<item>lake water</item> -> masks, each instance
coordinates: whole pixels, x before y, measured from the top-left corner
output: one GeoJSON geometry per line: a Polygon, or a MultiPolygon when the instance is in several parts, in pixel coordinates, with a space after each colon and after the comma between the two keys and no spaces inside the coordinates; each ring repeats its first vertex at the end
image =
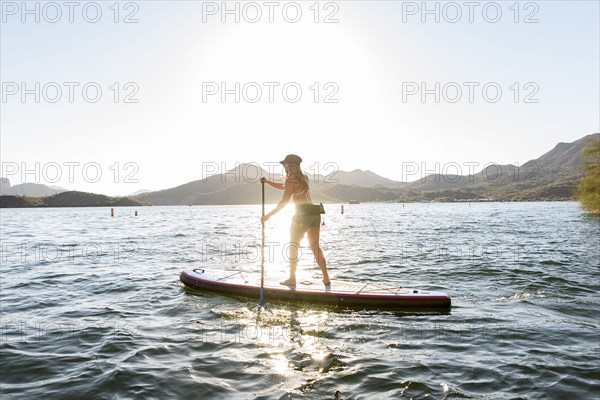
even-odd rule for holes
{"type": "MultiPolygon", "coordinates": [[[[446,291],[452,296],[453,306],[449,313],[419,313],[367,310],[337,310],[305,305],[268,304],[262,311],[255,304],[212,294],[199,295],[184,291],[179,282],[180,270],[201,267],[216,274],[236,273],[258,274],[260,269],[260,206],[143,207],[117,209],[113,218],[107,208],[1,209],[1,368],[0,397],[32,399],[133,399],[204,398],[259,399],[318,398],[351,399],[423,398],[530,399],[598,398],[600,387],[600,219],[579,211],[577,203],[463,203],[459,204],[372,204],[346,205],[342,216],[339,205],[328,205],[321,237],[333,282],[349,281],[446,291]]],[[[285,252],[292,206],[268,221],[266,274],[270,281],[287,276],[285,252]]],[[[319,282],[320,274],[307,249],[303,249],[298,279],[319,282]]]]}

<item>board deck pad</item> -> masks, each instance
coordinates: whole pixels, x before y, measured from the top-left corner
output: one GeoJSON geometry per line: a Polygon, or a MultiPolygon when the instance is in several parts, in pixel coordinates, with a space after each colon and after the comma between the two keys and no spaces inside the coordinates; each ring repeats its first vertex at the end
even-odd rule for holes
{"type": "MultiPolygon", "coordinates": [[[[264,296],[267,301],[276,301],[321,304],[343,307],[403,308],[450,308],[451,304],[450,296],[443,292],[406,288],[389,288],[370,283],[361,283],[333,280],[330,287],[320,283],[300,279],[295,287],[285,286],[269,280],[264,281],[264,296]]],[[[180,280],[186,286],[197,290],[253,299],[258,299],[260,295],[260,279],[250,274],[239,272],[219,277],[207,274],[201,269],[181,271],[180,280]]]]}

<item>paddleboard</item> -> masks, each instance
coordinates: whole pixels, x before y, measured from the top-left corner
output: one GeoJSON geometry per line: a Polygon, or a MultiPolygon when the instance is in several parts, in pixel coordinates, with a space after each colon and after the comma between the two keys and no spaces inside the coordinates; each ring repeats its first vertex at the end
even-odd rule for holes
{"type": "MultiPolygon", "coordinates": [[[[403,288],[398,289],[381,287],[373,284],[359,284],[334,280],[331,286],[327,286],[308,281],[300,282],[294,287],[290,287],[271,282],[265,282],[264,289],[264,295],[267,302],[271,301],[310,304],[318,304],[346,308],[354,308],[358,307],[396,309],[404,308],[447,309],[451,308],[451,299],[449,295],[443,292],[403,288]]],[[[260,293],[260,279],[252,280],[240,272],[219,278],[206,274],[203,269],[183,270],[180,275],[181,282],[187,287],[197,290],[250,299],[259,299],[260,293]]]]}

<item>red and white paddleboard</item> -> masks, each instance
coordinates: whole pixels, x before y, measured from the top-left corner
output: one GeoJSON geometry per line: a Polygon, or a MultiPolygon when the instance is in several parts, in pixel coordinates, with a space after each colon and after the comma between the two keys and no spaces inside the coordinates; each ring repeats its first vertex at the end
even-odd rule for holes
{"type": "MultiPolygon", "coordinates": [[[[299,282],[296,287],[284,286],[265,281],[264,290],[265,301],[287,302],[311,304],[319,304],[345,308],[354,308],[358,307],[396,309],[406,308],[413,309],[449,309],[451,305],[451,299],[449,295],[443,292],[430,291],[404,288],[396,289],[380,287],[372,284],[358,284],[333,280],[331,286],[309,282],[299,282]]],[[[260,299],[260,280],[253,282],[248,280],[240,273],[220,278],[208,276],[202,269],[184,270],[180,275],[181,282],[187,287],[198,290],[251,299],[260,299]]]]}

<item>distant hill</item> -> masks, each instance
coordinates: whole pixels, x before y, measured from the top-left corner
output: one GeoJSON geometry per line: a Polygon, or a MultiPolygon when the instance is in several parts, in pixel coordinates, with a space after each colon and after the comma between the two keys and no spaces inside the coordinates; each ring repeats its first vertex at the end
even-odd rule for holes
{"type": "Polygon", "coordinates": [[[0,177],[0,194],[3,194],[6,190],[10,189],[11,185],[10,181],[8,178],[0,177]]]}
{"type": "Polygon", "coordinates": [[[574,199],[577,185],[582,176],[580,169],[582,163],[581,152],[589,141],[600,138],[600,132],[582,138],[572,143],[559,143],[553,149],[537,158],[529,161],[521,166],[507,165],[490,165],[483,170],[469,176],[438,175],[430,175],[422,179],[407,184],[406,188],[411,194],[404,193],[402,197],[409,199],[421,198],[423,200],[431,199],[444,200],[461,199],[465,196],[470,199],[515,200],[563,200],[574,199]]]}
{"type": "Polygon", "coordinates": [[[67,189],[60,188],[56,187],[51,187],[43,184],[29,183],[18,184],[13,186],[12,187],[9,182],[9,187],[2,190],[1,194],[4,195],[22,196],[31,197],[44,197],[51,196],[55,194],[67,191],[67,189]]]}
{"type": "MultiPolygon", "coordinates": [[[[337,171],[326,176],[312,176],[308,170],[311,181],[311,192],[314,202],[348,202],[353,199],[362,202],[383,202],[492,200],[509,201],[566,200],[574,199],[577,185],[582,176],[580,168],[582,164],[581,151],[589,141],[600,138],[600,133],[594,133],[571,143],[559,143],[551,150],[521,166],[507,165],[491,165],[471,175],[451,175],[433,174],[409,183],[395,181],[376,174],[369,170],[337,171]]],[[[69,192],[64,189],[29,183],[11,186],[9,179],[1,178],[1,207],[18,207],[109,206],[153,204],[158,205],[256,204],[261,202],[259,177],[268,175],[267,171],[254,164],[239,164],[233,169],[220,174],[167,189],[151,192],[139,191],[129,197],[117,198],[83,192],[69,192]]],[[[265,192],[267,203],[276,203],[281,197],[281,192],[268,186],[265,192]]],[[[281,182],[281,175],[276,175],[270,178],[281,182]]]]}
{"type": "Polygon", "coordinates": [[[363,187],[352,185],[329,185],[328,187],[324,187],[319,194],[324,194],[327,198],[334,199],[333,202],[348,202],[352,200],[356,200],[360,202],[370,202],[395,201],[399,195],[398,189],[379,187],[363,187]]]}
{"type": "MultiPolygon", "coordinates": [[[[254,164],[240,164],[239,166],[222,174],[215,175],[199,180],[191,182],[172,188],[143,194],[132,197],[137,200],[155,205],[186,205],[231,204],[253,204],[261,202],[260,184],[259,180],[261,176],[268,176],[268,172],[254,164]]],[[[266,197],[268,202],[275,202],[282,195],[272,190],[266,190],[266,197]]],[[[275,176],[276,180],[281,177],[275,176]]]]}
{"type": "Polygon", "coordinates": [[[581,166],[583,161],[581,157],[580,158],[581,151],[587,144],[590,140],[598,140],[600,137],[600,133],[595,133],[597,134],[588,135],[572,143],[558,143],[553,149],[534,160],[541,168],[547,169],[548,172],[561,174],[564,175],[570,175],[574,173],[580,173],[579,169],[581,166]]]}
{"type": "Polygon", "coordinates": [[[369,187],[374,187],[378,186],[383,187],[399,187],[403,185],[403,183],[380,176],[368,170],[364,171],[359,169],[348,172],[344,171],[336,171],[328,175],[324,179],[324,181],[330,183],[336,183],[342,185],[369,187]]]}
{"type": "Polygon", "coordinates": [[[17,208],[40,207],[44,205],[42,198],[37,197],[27,197],[7,195],[2,195],[0,198],[0,208],[17,208]]]}
{"type": "MultiPolygon", "coordinates": [[[[237,167],[222,174],[211,176],[207,178],[187,183],[176,187],[134,196],[136,200],[150,203],[154,205],[207,205],[216,204],[225,205],[256,204],[261,202],[260,177],[269,175],[267,171],[253,164],[242,164],[237,167]]],[[[313,177],[309,175],[312,181],[310,190],[315,201],[335,202],[339,200],[323,192],[332,185],[324,183],[324,176],[313,177]]],[[[280,200],[282,193],[266,184],[265,197],[267,203],[274,203],[280,200]]],[[[280,174],[270,178],[275,181],[283,181],[280,174]]]]}
{"type": "Polygon", "coordinates": [[[149,205],[127,197],[120,197],[116,198],[98,194],[74,191],[68,191],[45,197],[32,197],[5,195],[0,196],[0,208],[42,207],[104,207],[127,206],[142,206],[149,205]]]}
{"type": "MultiPolygon", "coordinates": [[[[571,143],[559,143],[552,150],[520,166],[508,165],[491,165],[469,176],[433,174],[409,183],[395,181],[378,175],[368,170],[338,171],[327,176],[311,177],[311,191],[314,202],[348,202],[352,200],[367,202],[397,201],[401,202],[422,201],[446,201],[489,200],[512,201],[555,200],[570,200],[575,198],[575,191],[582,174],[579,168],[582,164],[581,151],[589,141],[600,137],[598,132],[571,143]]],[[[256,204],[261,202],[259,176],[267,176],[267,172],[254,164],[242,164],[226,173],[187,183],[173,188],[143,194],[133,197],[137,200],[157,205],[222,204],[256,204]]],[[[267,186],[266,199],[267,203],[276,203],[281,197],[281,192],[267,186]]]]}
{"type": "Polygon", "coordinates": [[[152,190],[144,189],[140,189],[128,195],[127,196],[127,197],[131,197],[146,193],[148,193],[152,192],[152,190]]]}

